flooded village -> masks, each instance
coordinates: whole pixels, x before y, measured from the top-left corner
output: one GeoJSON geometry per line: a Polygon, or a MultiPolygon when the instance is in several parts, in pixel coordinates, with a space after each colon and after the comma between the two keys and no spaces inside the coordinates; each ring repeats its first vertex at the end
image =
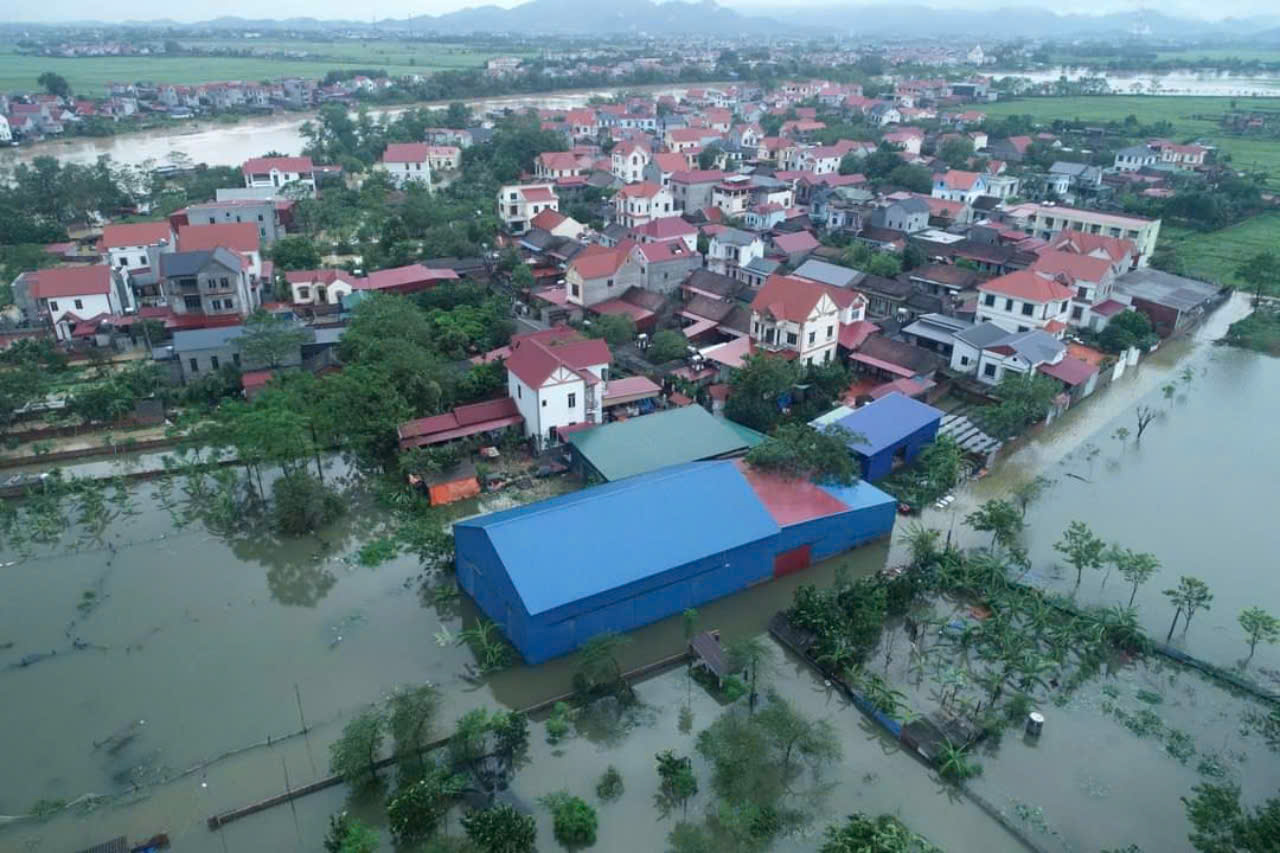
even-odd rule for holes
{"type": "Polygon", "coordinates": [[[984,72],[949,80],[886,72],[863,84],[805,74],[769,85],[741,82],[487,98],[368,112],[341,98],[300,117],[17,148],[5,204],[30,206],[31,240],[49,254],[16,273],[1,354],[5,441],[0,461],[0,690],[9,724],[0,731],[0,850],[400,850],[843,851],[878,820],[880,850],[1194,851],[1210,796],[1235,798],[1239,827],[1273,807],[1280,783],[1280,601],[1268,570],[1276,545],[1269,492],[1280,466],[1269,446],[1280,360],[1241,331],[1278,317],[1267,252],[1223,282],[1171,263],[1162,230],[1188,229],[1186,213],[1120,202],[1247,190],[1214,146],[1160,138],[1143,121],[1102,137],[1080,126],[1022,128],[984,112],[997,94],[984,72]],[[35,171],[52,169],[68,191],[104,151],[121,167],[65,211],[34,203],[35,171]]]}

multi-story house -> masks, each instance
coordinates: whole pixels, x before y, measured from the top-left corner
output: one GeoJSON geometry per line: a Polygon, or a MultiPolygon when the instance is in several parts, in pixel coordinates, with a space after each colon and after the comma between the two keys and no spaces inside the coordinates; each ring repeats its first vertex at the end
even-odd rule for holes
{"type": "Polygon", "coordinates": [[[509,355],[505,363],[508,375],[508,396],[515,400],[517,408],[524,420],[524,434],[540,449],[559,442],[557,428],[584,423],[601,423],[611,355],[603,339],[586,339],[571,328],[556,327],[551,329],[516,336],[511,339],[509,355]]]}
{"type": "Polygon", "coordinates": [[[595,111],[589,108],[570,109],[566,115],[566,122],[572,135],[575,139],[594,140],[598,135],[600,128],[600,124],[595,111]]]}
{"type": "Polygon", "coordinates": [[[961,202],[969,206],[980,196],[986,194],[986,178],[982,173],[952,169],[935,176],[931,194],[935,198],[961,202]]]}
{"type": "Polygon", "coordinates": [[[314,164],[309,156],[298,157],[266,157],[249,159],[241,166],[246,188],[267,187],[280,188],[290,184],[300,184],[315,192],[314,164]]]}
{"type": "Polygon", "coordinates": [[[911,197],[887,201],[876,206],[871,212],[870,223],[873,227],[901,231],[909,234],[923,230],[928,227],[930,211],[928,204],[920,198],[911,197]]]}
{"type": "Polygon", "coordinates": [[[186,252],[224,248],[233,251],[243,259],[245,268],[252,284],[256,285],[257,279],[262,273],[261,242],[256,224],[231,222],[208,225],[190,224],[179,228],[177,246],[179,251],[186,252]]]}
{"type": "Polygon", "coordinates": [[[659,184],[664,187],[670,186],[672,176],[677,173],[686,171],[690,168],[689,159],[683,154],[671,152],[660,152],[655,154],[643,171],[643,180],[659,184]]]}
{"type": "Polygon", "coordinates": [[[1074,290],[1069,323],[1075,326],[1087,327],[1097,331],[1103,328],[1112,316],[1124,310],[1124,306],[1111,298],[1116,272],[1115,266],[1109,258],[1052,249],[1040,250],[1038,260],[1028,269],[1052,275],[1074,290]]]}
{"type": "Polygon", "coordinates": [[[816,146],[798,149],[795,166],[800,170],[812,173],[816,175],[831,174],[838,174],[842,158],[848,151],[843,146],[834,145],[830,146],[816,146]]]}
{"type": "Polygon", "coordinates": [[[455,171],[461,167],[461,150],[458,146],[450,145],[427,145],[427,158],[431,169],[436,172],[455,171]]]}
{"type": "Polygon", "coordinates": [[[1161,220],[1053,205],[1026,203],[1005,210],[1003,217],[1006,222],[1028,234],[1050,241],[1059,233],[1068,230],[1083,233],[1127,240],[1134,246],[1137,256],[1136,266],[1146,267],[1158,239],[1161,220]]]}
{"type": "Polygon", "coordinates": [[[643,226],[632,230],[629,237],[641,243],[679,241],[690,251],[696,250],[698,233],[698,229],[679,216],[671,216],[651,220],[643,226]]]}
{"type": "Polygon", "coordinates": [[[979,285],[979,298],[976,311],[976,322],[989,321],[1011,332],[1021,332],[1038,329],[1060,339],[1070,323],[1070,305],[1075,293],[1062,278],[1049,273],[1027,269],[1014,272],[992,279],[979,285]]]}
{"type": "Polygon", "coordinates": [[[170,223],[166,221],[122,224],[111,224],[104,227],[102,236],[98,243],[98,249],[103,255],[104,262],[114,269],[129,271],[147,268],[154,269],[159,253],[175,250],[175,237],[170,223]]]}
{"type": "Polygon", "coordinates": [[[645,168],[652,158],[652,153],[646,145],[635,141],[624,141],[614,146],[611,152],[611,171],[614,176],[627,183],[642,181],[645,168]]]}
{"type": "Polygon", "coordinates": [[[670,184],[675,209],[690,212],[704,210],[712,205],[712,197],[714,186],[726,177],[726,173],[719,170],[692,170],[673,173],[670,184]]]}
{"type": "Polygon", "coordinates": [[[34,308],[34,315],[28,319],[52,326],[58,341],[70,341],[77,323],[105,315],[121,314],[125,303],[124,294],[126,289],[121,276],[106,263],[89,266],[53,267],[23,274],[22,281],[27,292],[24,302],[34,308]]]}
{"type": "Polygon", "coordinates": [[[611,248],[593,244],[577,254],[568,264],[565,274],[566,296],[569,303],[585,308],[619,297],[630,287],[641,285],[639,264],[633,260],[631,254],[634,244],[630,241],[624,241],[611,248]]]}
{"type": "Polygon", "coordinates": [[[286,234],[280,202],[275,199],[261,199],[239,198],[193,204],[184,210],[189,225],[209,225],[231,223],[249,223],[257,228],[261,245],[269,245],[286,234]]]}
{"type": "Polygon", "coordinates": [[[534,184],[505,185],[500,188],[497,200],[498,215],[508,232],[519,235],[528,230],[531,220],[539,213],[547,209],[558,211],[558,198],[551,183],[538,183],[534,184]]]}
{"type": "Polygon", "coordinates": [[[757,348],[767,351],[795,353],[794,357],[803,365],[825,364],[836,359],[840,324],[840,310],[827,286],[814,282],[785,276],[773,275],[768,278],[755,296],[751,304],[751,341],[757,348]]]}
{"type": "Polygon", "coordinates": [[[226,248],[218,248],[168,253],[161,256],[159,272],[167,304],[176,315],[210,318],[248,315],[261,303],[257,282],[252,280],[245,259],[238,253],[226,248]]]}
{"type": "Polygon", "coordinates": [[[671,192],[666,188],[653,182],[642,182],[624,186],[615,193],[613,200],[615,221],[628,228],[638,228],[655,219],[680,215],[675,207],[671,192]]]}
{"type": "Polygon", "coordinates": [[[1115,154],[1113,168],[1117,171],[1137,171],[1145,167],[1154,165],[1159,159],[1159,153],[1146,145],[1138,145],[1119,149],[1115,154]]]}
{"type": "Polygon", "coordinates": [[[638,266],[639,286],[650,291],[666,294],[673,292],[692,272],[702,267],[703,260],[700,254],[688,247],[684,241],[678,239],[669,241],[638,243],[631,245],[630,261],[638,266]]]}
{"type": "Polygon", "coordinates": [[[1186,145],[1178,144],[1162,139],[1150,141],[1149,146],[1158,153],[1160,162],[1179,166],[1185,168],[1192,168],[1203,166],[1209,149],[1193,144],[1186,145]]]}
{"type": "Polygon", "coordinates": [[[545,181],[551,181],[588,174],[591,170],[592,158],[588,155],[579,154],[569,151],[542,152],[535,158],[534,173],[537,179],[545,181]]]}
{"type": "Polygon", "coordinates": [[[733,277],[737,268],[748,266],[753,260],[764,257],[764,244],[759,235],[733,228],[719,227],[709,240],[706,264],[710,271],[733,277]]]}
{"type": "Polygon", "coordinates": [[[429,150],[430,146],[424,143],[390,143],[386,148],[378,164],[381,170],[387,173],[397,187],[404,187],[411,183],[417,183],[429,188],[432,182],[429,150]]]}

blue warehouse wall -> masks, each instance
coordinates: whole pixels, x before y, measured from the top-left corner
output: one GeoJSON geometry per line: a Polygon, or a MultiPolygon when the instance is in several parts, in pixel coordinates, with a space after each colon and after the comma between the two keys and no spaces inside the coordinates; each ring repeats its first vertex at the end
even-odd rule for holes
{"type": "Polygon", "coordinates": [[[489,538],[482,529],[457,526],[454,530],[456,558],[456,572],[459,585],[488,617],[501,628],[511,643],[523,654],[528,643],[529,616],[489,538]]]}
{"type": "Polygon", "coordinates": [[[900,450],[905,448],[905,457],[907,462],[912,461],[924,446],[933,441],[938,429],[939,423],[934,421],[903,437],[893,444],[870,456],[858,455],[862,465],[862,478],[873,482],[888,476],[893,471],[893,456],[900,450]]]}
{"type": "Polygon", "coordinates": [[[643,626],[741,590],[752,584],[771,577],[776,535],[708,557],[533,617],[530,623],[526,646],[520,649],[528,663],[535,664],[569,653],[593,637],[608,631],[624,632],[643,626]]]}

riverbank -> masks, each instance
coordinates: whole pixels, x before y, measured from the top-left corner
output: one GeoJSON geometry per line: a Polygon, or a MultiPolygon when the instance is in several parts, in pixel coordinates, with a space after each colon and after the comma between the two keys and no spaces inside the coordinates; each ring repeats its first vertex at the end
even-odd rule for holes
{"type": "MultiPolygon", "coordinates": [[[[316,110],[307,110],[254,118],[248,117],[231,124],[214,120],[191,121],[158,130],[119,134],[109,137],[77,137],[72,139],[50,140],[18,148],[0,150],[0,164],[14,165],[41,156],[54,156],[63,161],[90,164],[103,155],[111,156],[114,162],[135,166],[152,160],[158,166],[178,157],[217,166],[238,166],[246,160],[274,149],[290,155],[300,153],[305,142],[299,131],[303,123],[316,117],[316,110]]],[[[612,97],[621,92],[642,92],[682,96],[693,84],[653,84],[633,86],[582,87],[476,98],[458,98],[477,112],[517,110],[528,107],[547,109],[569,109],[585,105],[593,97],[612,97]]],[[[390,105],[368,104],[372,116],[395,116],[409,109],[447,107],[451,100],[433,100],[390,105]]],[[[727,80],[695,85],[704,86],[731,85],[727,80]]]]}

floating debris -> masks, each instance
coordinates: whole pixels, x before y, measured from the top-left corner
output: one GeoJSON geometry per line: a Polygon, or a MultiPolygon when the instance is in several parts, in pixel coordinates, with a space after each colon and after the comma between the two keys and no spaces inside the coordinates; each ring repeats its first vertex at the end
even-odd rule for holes
{"type": "Polygon", "coordinates": [[[111,735],[99,741],[93,741],[94,750],[105,749],[107,753],[113,755],[117,753],[138,736],[140,730],[145,724],[146,720],[136,720],[127,724],[111,735]]]}

